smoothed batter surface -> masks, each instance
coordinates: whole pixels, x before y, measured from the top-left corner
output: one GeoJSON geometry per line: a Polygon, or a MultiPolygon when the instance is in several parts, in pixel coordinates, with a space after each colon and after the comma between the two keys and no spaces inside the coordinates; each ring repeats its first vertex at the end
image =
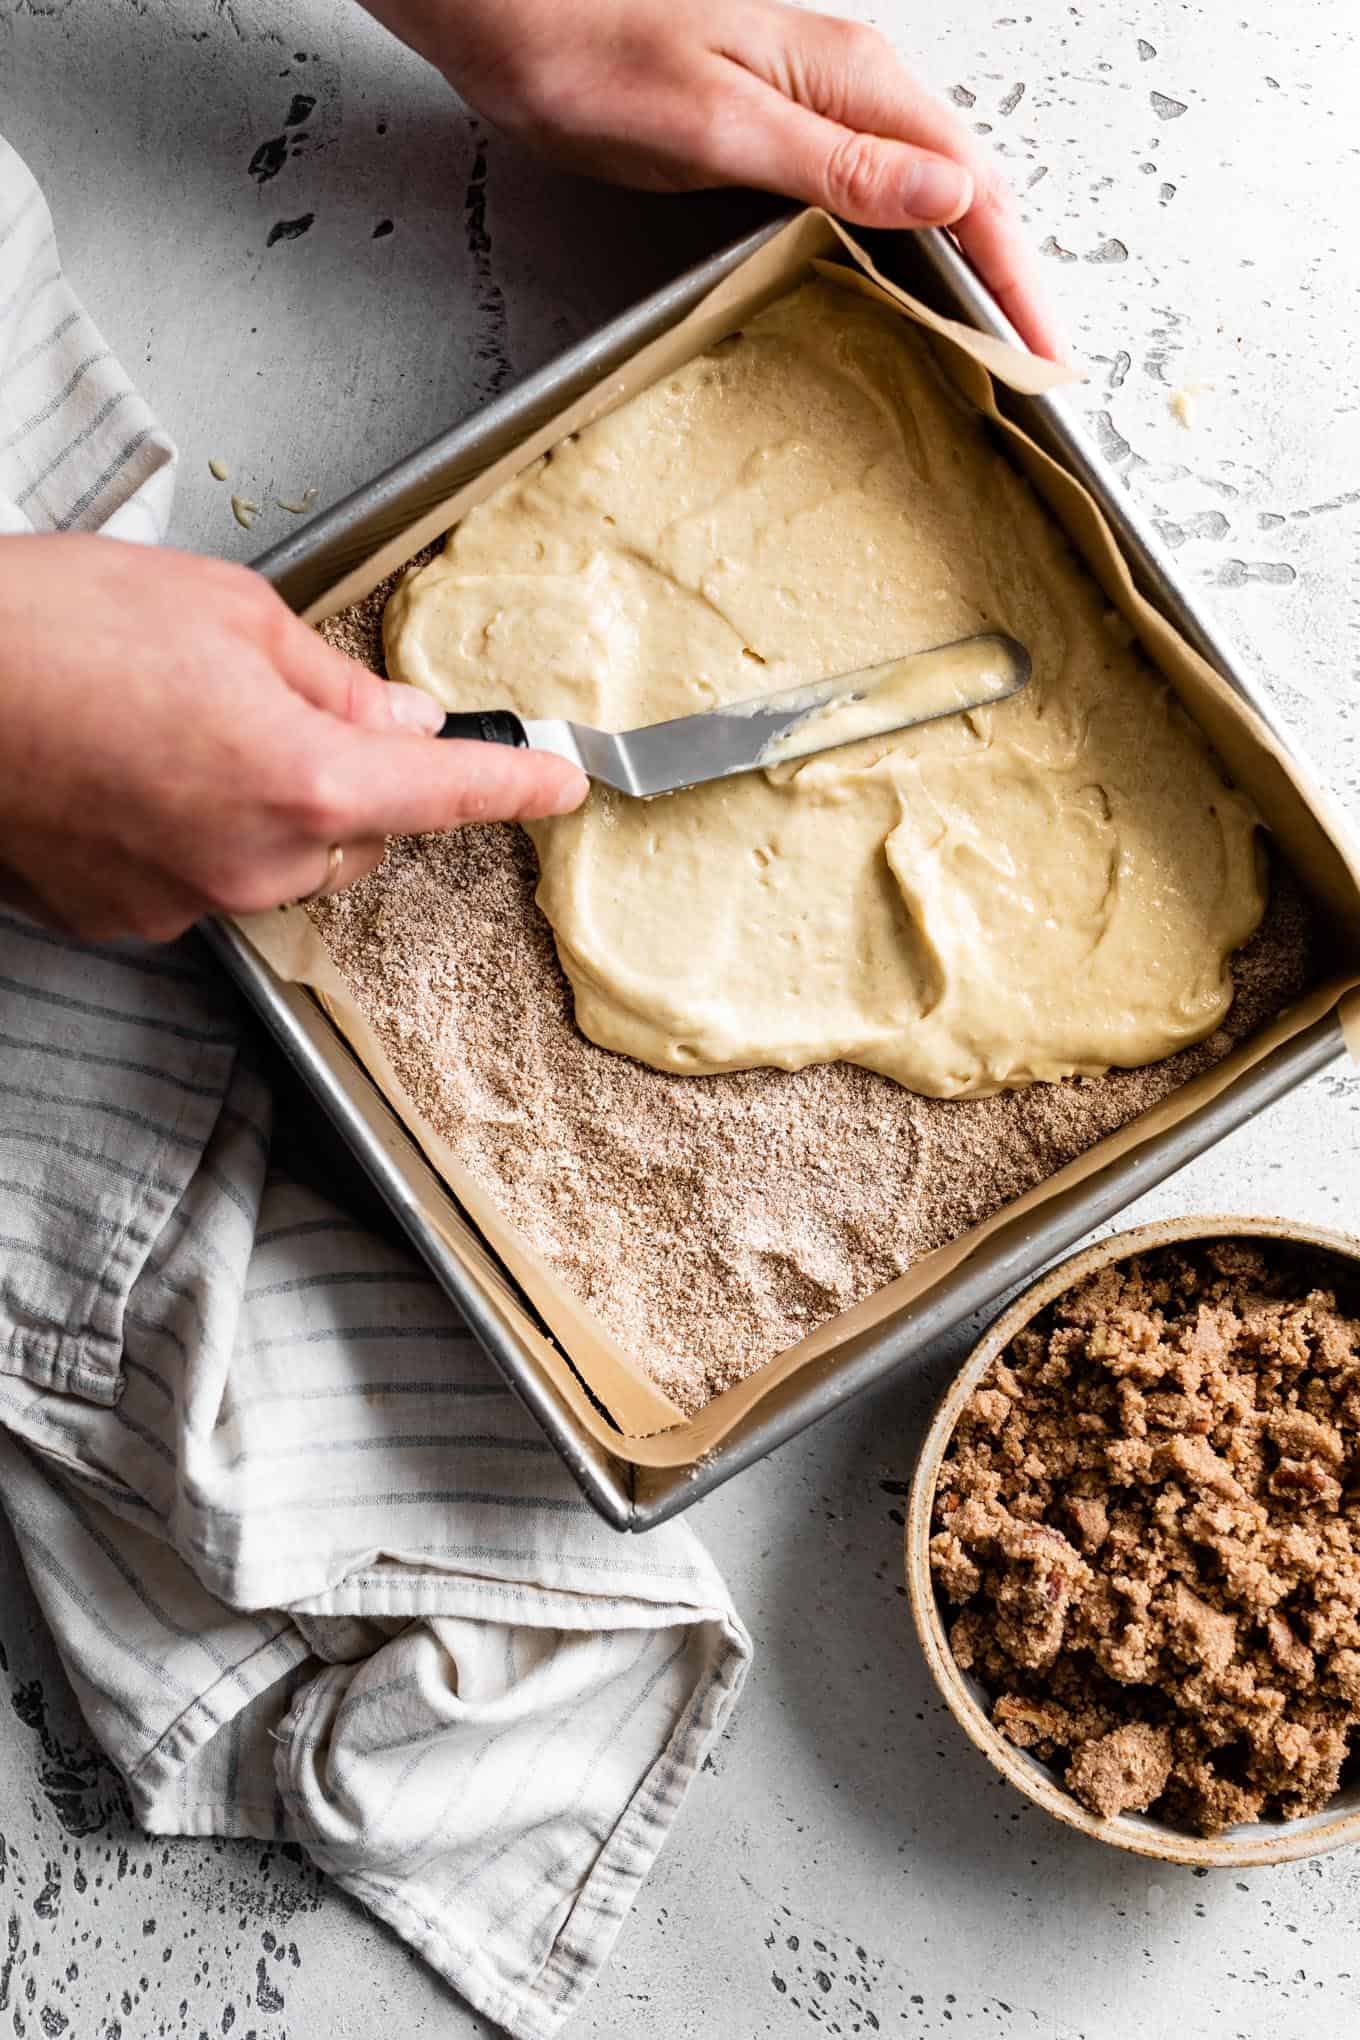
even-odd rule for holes
{"type": "Polygon", "coordinates": [[[1020,696],[961,717],[645,803],[596,789],[579,814],[534,826],[540,892],[586,1036],[660,1069],[690,1074],[853,1061],[926,1095],[957,1096],[1157,1060],[1213,1032],[1233,996],[1227,959],[1260,922],[1265,896],[1254,818],[1164,684],[1107,626],[1100,595],[1043,508],[948,389],[915,331],[855,294],[821,281],[800,287],[726,341],[564,444],[463,519],[438,557],[409,576],[387,606],[387,669],[456,708],[499,706],[621,729],[841,672],[982,630],[1008,630],[1030,649],[1035,676],[1020,696]]]}

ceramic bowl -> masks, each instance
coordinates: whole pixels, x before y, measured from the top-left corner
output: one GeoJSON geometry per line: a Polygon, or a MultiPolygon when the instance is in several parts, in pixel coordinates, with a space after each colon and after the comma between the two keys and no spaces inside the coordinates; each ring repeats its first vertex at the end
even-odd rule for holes
{"type": "Polygon", "coordinates": [[[1280,1863],[1318,1855],[1360,1841],[1360,1781],[1347,1785],[1323,1811],[1293,1821],[1252,1822],[1203,1839],[1145,1815],[1127,1814],[1106,1819],[1093,1814],[1066,1791],[1052,1768],[1010,1742],[991,1724],[986,1690],[956,1664],[948,1642],[946,1612],[935,1592],[928,1561],[932,1510],[940,1467],[963,1406],[1007,1344],[1051,1301],[1095,1271],[1139,1253],[1170,1245],[1223,1238],[1269,1239],[1322,1249],[1360,1268],[1360,1240],[1338,1232],[1275,1218],[1215,1216],[1164,1221],[1108,1237],[1048,1272],[1003,1313],[971,1355],[943,1399],[924,1442],[910,1496],[906,1534],[906,1582],[915,1625],[928,1664],[943,1697],[969,1739],[1010,1783],[1058,1820],[1094,1838],[1142,1855],[1191,1866],[1241,1867],[1280,1863]]]}

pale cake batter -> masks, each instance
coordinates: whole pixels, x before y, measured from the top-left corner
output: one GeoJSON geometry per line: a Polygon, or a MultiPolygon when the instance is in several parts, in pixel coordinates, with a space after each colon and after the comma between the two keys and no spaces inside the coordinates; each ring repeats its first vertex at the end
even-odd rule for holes
{"type": "Polygon", "coordinates": [[[595,790],[580,814],[533,825],[547,913],[587,1037],[664,1070],[694,1073],[851,1060],[927,1095],[953,1096],[1156,1060],[1214,1030],[1232,998],[1227,959],[1259,923],[1265,898],[1254,820],[1162,683],[1106,628],[1099,594],[1042,508],[939,378],[918,335],[856,294],[815,282],[785,297],[736,335],[566,443],[465,517],[440,555],[400,586],[387,608],[387,669],[456,708],[503,706],[620,729],[841,672],[986,629],[1010,632],[1031,651],[1035,675],[1021,695],[975,713],[651,802],[595,790]]]}
{"type": "MultiPolygon", "coordinates": [[[[853,741],[893,733],[902,726],[1003,699],[1023,685],[1025,675],[1006,638],[978,636],[862,670],[851,685],[843,684],[764,746],[758,757],[762,766],[774,766],[853,741]]],[[[819,696],[823,690],[815,686],[803,691],[819,696]]],[[[769,700],[766,695],[752,698],[757,702],[769,700]]]]}

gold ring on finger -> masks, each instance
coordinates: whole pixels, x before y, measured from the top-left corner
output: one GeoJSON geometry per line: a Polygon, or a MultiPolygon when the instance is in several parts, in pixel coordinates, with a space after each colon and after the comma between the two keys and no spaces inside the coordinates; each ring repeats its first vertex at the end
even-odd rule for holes
{"type": "Polygon", "coordinates": [[[344,850],[341,844],[333,843],[328,848],[326,868],[321,881],[315,889],[300,898],[296,903],[301,906],[325,898],[338,889],[344,860],[344,850]]]}

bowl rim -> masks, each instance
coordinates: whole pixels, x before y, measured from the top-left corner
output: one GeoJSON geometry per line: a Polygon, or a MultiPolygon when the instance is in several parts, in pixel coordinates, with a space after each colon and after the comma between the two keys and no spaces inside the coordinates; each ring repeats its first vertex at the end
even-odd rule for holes
{"type": "Polygon", "coordinates": [[[1213,1213],[1165,1219],[1107,1236],[1050,1268],[993,1322],[956,1373],[939,1402],[918,1456],[908,1503],[904,1550],[907,1593],[918,1641],[940,1693],[969,1740],[1006,1779],[1053,1818],[1097,1840],[1145,1857],[1196,1867],[1243,1867],[1279,1864],[1321,1855],[1360,1840],[1360,1806],[1276,1824],[1256,1823],[1208,1838],[1188,1834],[1146,1816],[1097,1817],[1065,1790],[1043,1765],[1003,1737],[975,1698],[950,1648],[930,1569],[929,1546],[934,1499],[941,1463],[966,1400],[1001,1351],[1042,1309],[1089,1274],[1136,1254],[1163,1247],[1224,1238],[1263,1238],[1330,1251],[1360,1266],[1360,1237],[1342,1231],[1279,1217],[1213,1213]]]}

